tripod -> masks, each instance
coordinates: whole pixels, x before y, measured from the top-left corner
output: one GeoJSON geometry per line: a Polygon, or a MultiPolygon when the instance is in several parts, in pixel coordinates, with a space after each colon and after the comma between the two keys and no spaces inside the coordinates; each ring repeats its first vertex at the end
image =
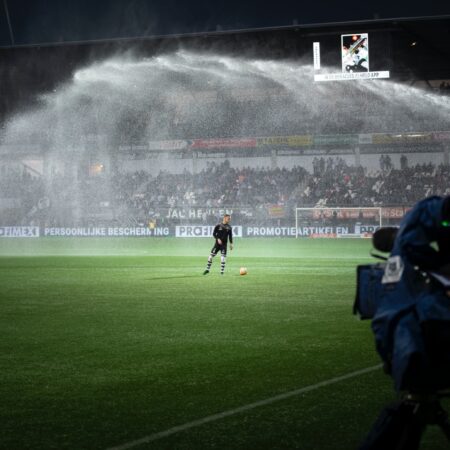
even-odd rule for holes
{"type": "Polygon", "coordinates": [[[450,444],[450,423],[447,413],[443,408],[440,401],[443,397],[449,397],[450,393],[441,392],[432,394],[418,394],[406,393],[401,400],[385,408],[380,415],[359,450],[418,450],[423,433],[428,425],[438,425],[445,435],[450,444]]]}

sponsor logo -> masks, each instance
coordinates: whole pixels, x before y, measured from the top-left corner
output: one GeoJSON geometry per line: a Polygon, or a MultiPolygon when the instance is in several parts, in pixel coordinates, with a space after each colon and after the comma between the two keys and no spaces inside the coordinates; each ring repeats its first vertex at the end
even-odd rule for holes
{"type": "Polygon", "coordinates": [[[390,71],[375,71],[373,72],[360,72],[338,73],[318,74],[314,75],[314,81],[339,81],[357,79],[373,79],[390,78],[390,71]]]}
{"type": "Polygon", "coordinates": [[[64,228],[43,228],[43,236],[57,237],[55,236],[64,237],[138,237],[159,236],[163,237],[171,235],[169,228],[153,228],[153,229],[146,227],[97,227],[90,228],[82,227],[68,227],[64,228]]]}
{"type": "Polygon", "coordinates": [[[367,234],[372,234],[381,227],[378,226],[380,225],[361,225],[357,224],[356,226],[355,224],[355,234],[364,234],[369,233],[367,234]]]}
{"type": "Polygon", "coordinates": [[[14,226],[10,227],[0,227],[0,237],[21,238],[23,237],[28,238],[35,238],[39,237],[39,227],[29,226],[14,226]]]}
{"type": "Polygon", "coordinates": [[[359,134],[359,144],[372,144],[372,134],[359,134]]]}
{"type": "Polygon", "coordinates": [[[168,141],[150,141],[148,146],[149,150],[180,150],[184,149],[188,147],[188,141],[180,140],[170,140],[168,141]]]}
{"type": "Polygon", "coordinates": [[[255,148],[257,144],[257,140],[254,138],[244,138],[240,139],[234,138],[228,139],[199,139],[193,140],[191,144],[191,148],[198,149],[225,148],[255,148]]]}
{"type": "Polygon", "coordinates": [[[387,262],[384,274],[382,280],[382,284],[386,284],[395,283],[399,282],[402,276],[404,269],[404,265],[402,260],[400,256],[396,255],[389,258],[387,262]]]}
{"type": "MultiPolygon", "coordinates": [[[[165,214],[165,217],[171,219],[176,218],[187,219],[202,219],[211,215],[219,217],[225,214],[233,215],[233,209],[202,208],[169,208],[165,214]]],[[[243,215],[243,210],[238,211],[243,215]]]]}
{"type": "Polygon", "coordinates": [[[309,227],[299,227],[296,231],[296,227],[247,227],[246,232],[246,236],[251,237],[286,237],[288,236],[293,237],[297,235],[302,236],[312,237],[334,235],[344,235],[349,234],[349,227],[315,227],[311,226],[309,227]]]}
{"type": "MultiPolygon", "coordinates": [[[[175,226],[175,236],[184,238],[189,237],[207,237],[211,238],[215,227],[213,226],[189,225],[182,226],[175,226]]],[[[242,226],[232,226],[233,237],[242,237],[242,226]]]]}
{"type": "Polygon", "coordinates": [[[359,139],[359,135],[353,134],[345,134],[341,135],[320,135],[314,136],[314,145],[331,145],[350,144],[354,144],[358,143],[359,139]]]}
{"type": "Polygon", "coordinates": [[[399,144],[412,143],[410,144],[419,143],[432,142],[434,137],[433,133],[415,132],[408,132],[410,133],[392,134],[383,134],[381,133],[372,135],[373,144],[392,144],[399,143],[399,144]]]}
{"type": "Polygon", "coordinates": [[[294,136],[284,136],[264,137],[258,138],[257,141],[258,146],[267,146],[290,147],[294,147],[307,146],[313,144],[313,137],[310,135],[296,135],[294,136]]]}

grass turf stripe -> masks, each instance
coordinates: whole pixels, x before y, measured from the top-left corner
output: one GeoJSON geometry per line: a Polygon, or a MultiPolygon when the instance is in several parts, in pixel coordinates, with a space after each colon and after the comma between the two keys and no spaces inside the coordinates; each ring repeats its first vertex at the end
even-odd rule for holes
{"type": "Polygon", "coordinates": [[[112,447],[106,450],[126,450],[154,441],[173,435],[177,433],[231,416],[253,409],[264,406],[324,387],[361,375],[380,369],[383,365],[380,364],[359,370],[340,376],[336,377],[311,385],[281,394],[265,399],[229,410],[218,413],[176,426],[168,429],[118,446],[112,447]]]}

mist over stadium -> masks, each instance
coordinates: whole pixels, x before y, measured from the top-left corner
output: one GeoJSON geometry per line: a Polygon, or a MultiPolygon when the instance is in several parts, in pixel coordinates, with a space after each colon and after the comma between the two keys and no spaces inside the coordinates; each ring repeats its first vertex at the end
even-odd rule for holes
{"type": "MultiPolygon", "coordinates": [[[[445,81],[414,80],[416,67],[404,67],[414,56],[412,42],[401,42],[407,55],[390,61],[381,51],[388,41],[383,29],[371,34],[372,59],[383,69],[394,67],[394,79],[332,83],[313,83],[310,38],[297,39],[299,30],[272,31],[243,37],[217,36],[208,45],[194,38],[164,42],[135,43],[117,44],[108,50],[71,48],[81,62],[68,72],[64,66],[60,80],[47,80],[54,88],[39,91],[27,78],[26,66],[45,50],[48,59],[66,51],[59,48],[16,49],[18,64],[25,64],[24,87],[32,90],[25,103],[11,90],[13,113],[5,113],[2,129],[2,150],[3,226],[30,225],[49,227],[159,224],[167,226],[182,224],[209,223],[219,210],[232,209],[239,224],[292,225],[295,207],[334,206],[383,206],[406,207],[426,195],[448,193],[447,179],[449,106],[445,81]],[[230,51],[226,51],[228,40],[241,40],[230,51]],[[244,56],[238,56],[248,40],[244,56]],[[83,55],[98,52],[104,56],[83,55]]],[[[325,41],[323,59],[326,73],[339,61],[339,52],[325,41]]],[[[41,70],[49,70],[46,60],[41,70]]]]}
{"type": "MultiPolygon", "coordinates": [[[[391,396],[390,383],[381,372],[368,328],[350,316],[355,264],[367,261],[372,233],[383,225],[397,225],[416,202],[431,195],[450,196],[450,98],[449,17],[367,21],[206,32],[183,35],[0,47],[0,250],[2,353],[0,419],[8,425],[0,448],[305,448],[355,449],[382,404],[391,396]],[[224,276],[219,278],[219,256],[207,277],[201,276],[213,241],[211,232],[230,213],[236,249],[228,251],[224,276]],[[343,65],[342,36],[367,36],[371,79],[365,79],[343,65]],[[316,75],[340,77],[341,81],[314,81],[316,75]],[[320,65],[315,58],[314,43],[320,43],[320,65]],[[381,72],[389,72],[389,78],[377,78],[381,72]]],[[[423,448],[444,448],[441,435],[430,431],[423,448]]]]}

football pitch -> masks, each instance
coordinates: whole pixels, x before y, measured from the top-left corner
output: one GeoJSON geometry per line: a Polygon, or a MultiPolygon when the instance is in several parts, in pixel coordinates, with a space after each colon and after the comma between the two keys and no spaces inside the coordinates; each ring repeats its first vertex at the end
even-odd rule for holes
{"type": "MultiPolygon", "coordinates": [[[[219,276],[220,259],[216,256],[210,275],[202,276],[212,239],[139,238],[117,239],[42,238],[0,240],[0,449],[108,449],[112,448],[159,449],[356,449],[384,404],[395,399],[391,379],[380,370],[369,321],[358,321],[352,314],[357,264],[371,262],[369,239],[240,239],[228,257],[225,275],[219,276]],[[248,267],[247,276],[239,276],[240,266],[248,267]]],[[[421,449],[446,449],[445,437],[434,427],[428,427],[421,449]]]]}

